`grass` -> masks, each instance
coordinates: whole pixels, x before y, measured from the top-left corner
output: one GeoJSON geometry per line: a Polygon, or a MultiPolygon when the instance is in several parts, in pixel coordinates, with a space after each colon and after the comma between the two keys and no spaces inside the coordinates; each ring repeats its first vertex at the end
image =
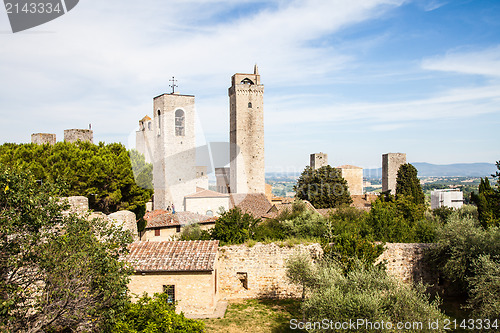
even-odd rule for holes
{"type": "Polygon", "coordinates": [[[220,319],[205,319],[207,333],[215,332],[234,333],[261,333],[304,332],[304,331],[290,329],[290,320],[294,318],[298,319],[302,319],[302,313],[300,309],[300,300],[294,299],[270,300],[272,299],[250,299],[246,300],[239,300],[230,302],[224,318],[220,319]]]}

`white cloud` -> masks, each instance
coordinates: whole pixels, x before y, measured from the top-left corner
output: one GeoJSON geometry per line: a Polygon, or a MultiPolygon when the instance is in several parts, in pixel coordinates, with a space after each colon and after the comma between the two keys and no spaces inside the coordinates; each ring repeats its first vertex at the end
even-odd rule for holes
{"type": "Polygon", "coordinates": [[[490,48],[479,51],[459,52],[456,51],[450,52],[443,56],[438,56],[431,58],[424,59],[422,62],[422,69],[440,71],[482,75],[490,77],[500,77],[500,46],[490,48]]]}

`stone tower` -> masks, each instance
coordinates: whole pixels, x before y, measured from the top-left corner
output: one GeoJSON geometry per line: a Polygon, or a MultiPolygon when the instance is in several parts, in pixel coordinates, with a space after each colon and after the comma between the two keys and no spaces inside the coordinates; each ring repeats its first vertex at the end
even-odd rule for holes
{"type": "Polygon", "coordinates": [[[154,98],[153,120],[154,134],[153,167],[154,201],[154,209],[165,209],[173,203],[176,211],[184,211],[184,197],[196,192],[197,179],[195,135],[195,96],[176,94],[164,94],[154,98]]]}
{"type": "Polygon", "coordinates": [[[93,131],[89,129],[66,129],[68,130],[64,130],[64,141],[67,142],[73,143],[79,141],[83,141],[81,142],[87,141],[91,143],[93,143],[93,131]]]}
{"type": "Polygon", "coordinates": [[[328,165],[328,155],[324,153],[321,152],[319,153],[310,154],[310,167],[314,170],[318,169],[324,166],[328,165]]]}
{"type": "Polygon", "coordinates": [[[40,144],[38,145],[47,144],[54,145],[56,142],[56,134],[48,133],[33,133],[31,136],[31,142],[34,144],[40,144]]]}
{"type": "Polygon", "coordinates": [[[153,120],[148,116],[146,116],[139,121],[139,129],[136,133],[136,150],[143,155],[144,155],[146,163],[153,163],[154,139],[155,138],[154,131],[153,120]]]}
{"type": "Polygon", "coordinates": [[[397,173],[400,166],[406,163],[406,153],[388,153],[382,155],[382,191],[384,192],[390,190],[392,195],[396,195],[396,185],[397,173]]]}
{"type": "Polygon", "coordinates": [[[348,187],[350,195],[363,195],[363,168],[351,165],[343,165],[336,168],[341,171],[341,176],[346,180],[348,187]]]}
{"type": "Polygon", "coordinates": [[[230,193],[265,193],[265,171],[264,148],[264,123],[263,104],[264,86],[261,84],[257,66],[255,65],[253,74],[234,74],[232,77],[231,86],[228,91],[230,102],[230,193]]]}

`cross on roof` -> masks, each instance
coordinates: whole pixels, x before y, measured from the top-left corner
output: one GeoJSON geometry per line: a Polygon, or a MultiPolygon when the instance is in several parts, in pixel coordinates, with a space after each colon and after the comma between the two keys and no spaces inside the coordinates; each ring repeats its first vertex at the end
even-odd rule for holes
{"type": "Polygon", "coordinates": [[[174,78],[174,77],[173,75],[172,79],[168,80],[172,82],[172,83],[173,84],[169,85],[172,89],[172,94],[176,93],[175,92],[175,88],[178,87],[178,86],[174,83],[178,81],[174,78]]]}

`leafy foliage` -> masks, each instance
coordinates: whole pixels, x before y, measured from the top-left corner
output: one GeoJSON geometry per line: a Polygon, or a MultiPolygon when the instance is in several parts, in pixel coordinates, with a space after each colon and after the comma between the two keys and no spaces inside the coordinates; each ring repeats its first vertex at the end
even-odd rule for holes
{"type": "Polygon", "coordinates": [[[139,298],[136,303],[129,303],[124,313],[124,318],[118,321],[110,332],[119,333],[161,333],[166,332],[179,333],[204,332],[205,326],[203,322],[185,318],[183,314],[177,314],[175,311],[175,305],[169,303],[167,294],[163,293],[161,294],[155,293],[154,297],[150,297],[146,294],[139,298]]]}
{"type": "Polygon", "coordinates": [[[215,226],[212,230],[211,237],[218,240],[223,244],[239,244],[244,242],[253,236],[253,230],[255,226],[260,220],[247,213],[244,213],[237,207],[223,213],[217,220],[215,226]]]}
{"type": "Polygon", "coordinates": [[[486,318],[500,318],[500,256],[492,257],[489,255],[480,255],[473,263],[473,270],[476,274],[469,278],[468,281],[470,287],[469,294],[470,292],[469,306],[477,317],[486,318]]]}
{"type": "Polygon", "coordinates": [[[398,199],[404,196],[410,199],[414,203],[418,205],[422,205],[425,203],[424,194],[420,185],[420,182],[417,176],[418,170],[411,164],[407,163],[400,166],[397,174],[396,185],[396,198],[398,199]]]}
{"type": "Polygon", "coordinates": [[[66,206],[57,199],[59,192],[57,188],[49,183],[40,185],[29,172],[14,172],[2,167],[0,174],[0,246],[0,330],[23,332],[31,332],[70,329],[83,329],[89,331],[101,331],[116,319],[116,312],[129,300],[126,296],[129,270],[124,262],[118,259],[126,252],[126,246],[131,240],[130,233],[102,220],[90,220],[72,215],[66,216],[61,213],[66,206]]]}
{"type": "Polygon", "coordinates": [[[351,204],[352,200],[348,191],[347,182],[343,179],[339,170],[327,165],[315,170],[311,167],[307,166],[300,176],[294,189],[296,192],[296,198],[303,200],[308,200],[315,208],[332,208],[351,204]]]}
{"type": "Polygon", "coordinates": [[[151,170],[152,166],[145,163],[143,158],[136,152],[131,151],[131,158],[123,145],[116,143],[106,145],[102,142],[97,145],[86,142],[69,143],[65,142],[59,142],[54,145],[16,144],[5,144],[0,147],[0,163],[15,168],[31,171],[38,182],[44,184],[66,183],[61,195],[65,196],[82,195],[88,197],[90,208],[101,211],[107,214],[119,210],[125,209],[133,211],[140,217],[146,203],[152,196],[151,170]],[[135,180],[132,166],[136,172],[137,178],[135,180]]]}
{"type": "MultiPolygon", "coordinates": [[[[424,292],[424,287],[420,285],[414,289],[407,285],[401,284],[393,278],[388,276],[383,269],[372,266],[367,266],[359,262],[354,265],[352,270],[345,274],[341,265],[333,261],[327,260],[310,267],[304,267],[300,273],[296,273],[305,284],[308,292],[303,307],[307,321],[320,321],[326,318],[334,318],[336,322],[343,322],[355,318],[361,318],[374,322],[415,322],[422,321],[422,318],[431,319],[445,319],[443,315],[438,308],[438,302],[429,302],[429,298],[424,292]]],[[[287,267],[291,274],[294,267],[292,259],[287,267]]],[[[355,331],[366,332],[371,330],[361,327],[355,331]]],[[[312,329],[311,332],[324,331],[312,329]]],[[[422,331],[417,328],[412,331],[422,331]]]]}
{"type": "Polygon", "coordinates": [[[210,240],[211,235],[208,231],[204,230],[202,230],[199,224],[192,224],[183,228],[183,229],[180,236],[180,240],[184,241],[195,240],[210,240]]]}
{"type": "MultiPolygon", "coordinates": [[[[471,194],[471,201],[477,206],[478,210],[478,217],[483,227],[487,228],[491,226],[500,226],[500,184],[496,191],[491,186],[489,180],[485,177],[481,182],[478,188],[478,195],[473,192],[471,194]]],[[[497,166],[499,165],[497,162],[497,166]]]]}

